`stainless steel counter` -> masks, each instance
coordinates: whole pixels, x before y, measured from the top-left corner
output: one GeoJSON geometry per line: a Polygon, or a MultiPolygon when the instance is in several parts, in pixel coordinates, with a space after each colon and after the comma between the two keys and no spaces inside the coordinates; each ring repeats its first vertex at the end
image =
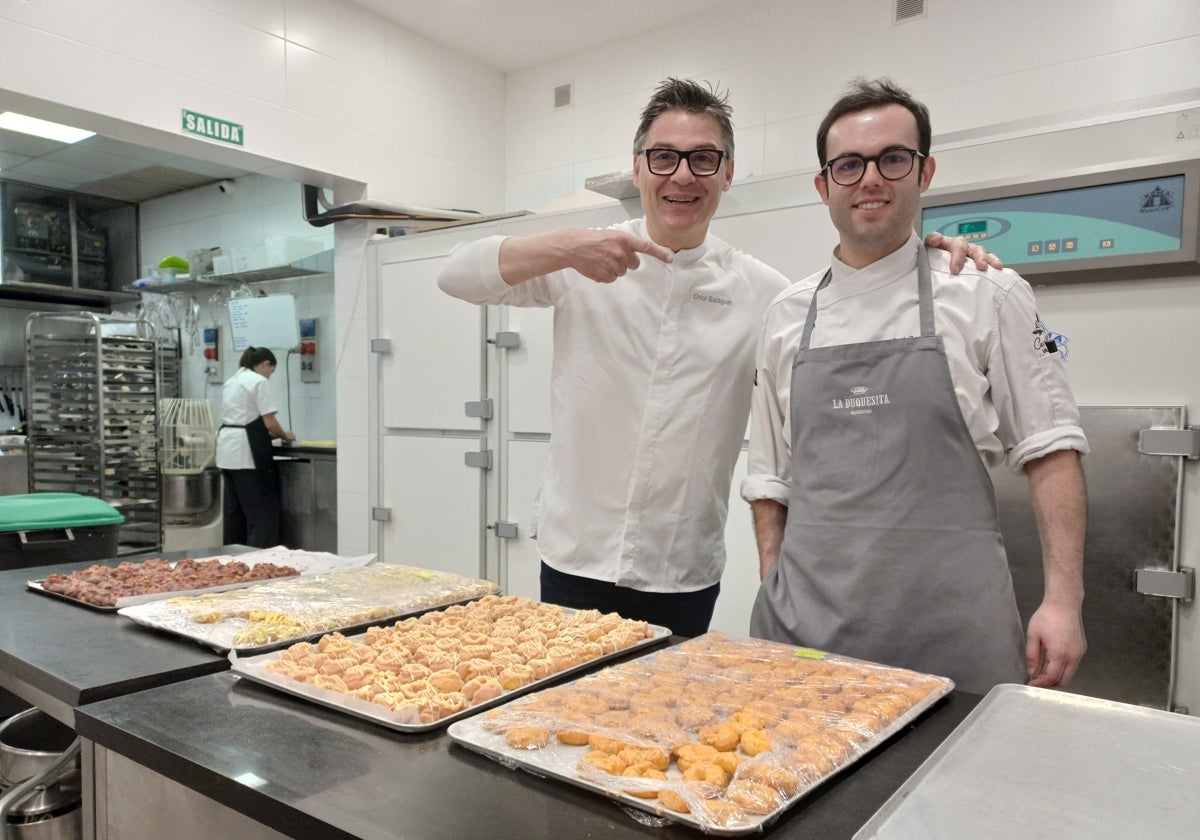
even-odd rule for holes
{"type": "MultiPolygon", "coordinates": [[[[210,813],[245,840],[269,838],[464,838],[485,836],[533,838],[697,838],[696,830],[678,824],[648,825],[605,797],[504,766],[453,743],[443,731],[404,735],[221,672],[80,708],[77,729],[106,761],[109,836],[132,840],[154,836],[136,826],[161,824],[169,807],[178,825],[207,826],[210,813]],[[118,796],[119,792],[149,789],[157,796],[118,796]]],[[[764,836],[773,838],[849,838],[973,709],[980,697],[954,693],[884,745],[790,809],[764,836]]]]}
{"type": "Polygon", "coordinates": [[[275,461],[279,474],[282,507],[280,527],[280,542],[290,548],[337,553],[337,473],[336,450],[330,448],[289,446],[278,447],[275,453],[275,461]]]}

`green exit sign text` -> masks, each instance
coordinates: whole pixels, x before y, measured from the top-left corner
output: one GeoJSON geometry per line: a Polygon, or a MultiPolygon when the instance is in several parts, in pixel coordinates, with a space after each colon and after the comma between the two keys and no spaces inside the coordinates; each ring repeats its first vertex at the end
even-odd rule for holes
{"type": "Polygon", "coordinates": [[[239,146],[244,146],[244,129],[243,125],[183,109],[182,114],[182,128],[183,132],[239,146]]]}

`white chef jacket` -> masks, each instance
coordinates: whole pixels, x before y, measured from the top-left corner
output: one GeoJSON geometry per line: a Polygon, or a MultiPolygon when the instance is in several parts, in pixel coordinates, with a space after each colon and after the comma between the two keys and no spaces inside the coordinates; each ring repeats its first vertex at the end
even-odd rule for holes
{"type": "MultiPolygon", "coordinates": [[[[1003,461],[1017,473],[1024,463],[1061,449],[1089,450],[1059,354],[1046,344],[1046,331],[1037,314],[1032,287],[1011,269],[978,271],[969,260],[960,276],[949,275],[949,252],[929,248],[935,328],[943,340],[958,404],[983,463],[991,467],[1003,461]]],[[[791,466],[790,392],[793,360],[801,338],[813,293],[826,272],[822,271],[784,290],[764,313],[752,410],[748,474],[741,484],[741,496],[748,501],[771,499],[787,505],[791,466]]],[[[833,258],[831,283],[818,295],[818,315],[810,341],[813,348],[920,335],[916,270],[917,248],[924,247],[914,232],[904,247],[858,271],[833,258]]]]}
{"type": "MultiPolygon", "coordinates": [[[[677,252],[671,265],[641,254],[639,267],[610,284],[596,283],[573,271],[560,271],[509,287],[499,273],[500,236],[460,245],[452,252],[438,280],[443,291],[474,303],[555,307],[550,451],[534,508],[534,535],[542,560],[559,571],[652,592],[692,592],[719,583],[725,563],[724,532],[732,474],[746,429],[754,371],[755,338],[765,306],[787,283],[783,275],[710,234],[698,248],[677,252]]],[[[649,239],[642,218],[616,224],[613,228],[649,239]]]]}
{"type": "MultiPolygon", "coordinates": [[[[246,367],[240,367],[223,385],[221,417],[220,423],[232,426],[245,426],[264,415],[276,413],[277,409],[274,396],[269,386],[269,379],[246,367]]],[[[243,428],[226,428],[219,429],[216,450],[216,466],[221,469],[254,469],[255,465],[246,432],[243,428]]]]}

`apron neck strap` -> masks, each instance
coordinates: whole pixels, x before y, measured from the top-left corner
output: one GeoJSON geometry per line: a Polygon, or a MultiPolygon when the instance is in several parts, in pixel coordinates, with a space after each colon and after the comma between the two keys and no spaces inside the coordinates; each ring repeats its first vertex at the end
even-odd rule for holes
{"type": "MultiPolygon", "coordinates": [[[[923,243],[918,246],[917,262],[919,315],[921,335],[927,337],[935,335],[932,299],[932,288],[931,275],[926,248],[923,243]]],[[[804,350],[810,349],[810,342],[817,315],[817,294],[828,286],[832,278],[832,271],[830,267],[826,272],[813,294],[808,311],[799,349],[804,350]]]]}

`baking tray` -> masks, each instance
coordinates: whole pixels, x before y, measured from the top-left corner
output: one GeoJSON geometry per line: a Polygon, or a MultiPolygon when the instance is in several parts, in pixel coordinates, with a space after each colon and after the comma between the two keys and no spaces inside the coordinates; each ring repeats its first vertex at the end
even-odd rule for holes
{"type": "MultiPolygon", "coordinates": [[[[200,560],[237,561],[245,563],[249,566],[265,562],[291,566],[297,569],[300,576],[325,573],[335,569],[362,566],[370,563],[376,558],[373,554],[354,557],[343,557],[323,552],[312,552],[275,547],[237,555],[219,555],[194,559],[200,560]]],[[[45,578],[27,581],[27,588],[36,593],[61,600],[96,611],[114,613],[123,608],[183,596],[226,591],[266,582],[262,580],[245,581],[204,588],[170,591],[118,598],[115,604],[111,606],[94,604],[45,588],[45,578]]],[[[268,579],[285,580],[295,576],[268,579]]]]}
{"type": "Polygon", "coordinates": [[[1051,837],[1057,840],[1093,840],[1141,838],[1160,840],[1194,840],[1200,833],[1200,718],[1068,693],[1018,685],[1002,685],[994,688],[855,836],[856,840],[895,838],[998,840],[1023,837],[1051,837]]]}
{"type": "Polygon", "coordinates": [[[499,591],[495,583],[451,573],[387,563],[378,563],[366,566],[257,584],[230,592],[185,596],[119,609],[118,613],[139,624],[198,642],[221,653],[263,653],[334,631],[351,632],[452,604],[462,603],[499,591]],[[307,619],[307,629],[257,642],[238,642],[238,634],[253,624],[245,615],[250,612],[307,619]],[[201,613],[219,613],[221,617],[209,623],[197,623],[193,617],[201,613]]]}
{"type": "MultiPolygon", "coordinates": [[[[388,708],[335,691],[303,683],[267,668],[267,663],[278,658],[279,652],[249,657],[238,657],[235,652],[230,654],[231,670],[247,679],[274,689],[347,714],[353,717],[371,721],[400,732],[419,733],[447,727],[457,721],[494,707],[603,663],[658,645],[671,635],[669,628],[649,624],[651,636],[637,642],[630,646],[548,675],[518,688],[506,691],[498,696],[430,723],[411,723],[403,721],[388,708]]],[[[365,634],[346,637],[353,642],[361,642],[365,634]]],[[[563,608],[564,613],[570,614],[575,611],[563,608]]]]}
{"type": "MultiPolygon", "coordinates": [[[[557,686],[510,703],[490,713],[454,723],[447,732],[455,742],[511,767],[594,791],[625,805],[719,836],[737,836],[762,831],[825,781],[838,775],[916,719],[953,689],[952,680],[756,639],[742,639],[712,633],[581,678],[566,686],[557,686]],[[672,760],[664,781],[634,779],[600,773],[579,774],[587,746],[568,746],[552,738],[543,748],[514,749],[500,729],[509,726],[583,730],[607,737],[669,747],[664,740],[700,742],[700,726],[682,724],[697,696],[705,698],[718,720],[755,710],[768,720],[773,706],[778,717],[763,729],[773,748],[752,757],[735,747],[741,763],[731,782],[763,779],[773,770],[791,774],[795,786],[788,795],[781,793],[757,814],[732,813],[722,801],[734,788],[712,788],[714,802],[687,813],[670,810],[654,798],[635,797],[630,791],[667,788],[687,792],[676,762],[672,760]],[[798,764],[799,744],[794,727],[787,735],[788,716],[822,727],[850,728],[849,713],[820,709],[842,691],[867,694],[870,682],[892,686],[921,685],[926,693],[873,732],[861,731],[859,742],[820,770],[798,764]],[[629,714],[644,720],[652,713],[644,706],[656,691],[654,678],[676,683],[681,675],[691,680],[680,689],[670,689],[666,699],[683,734],[663,727],[640,730],[643,737],[635,735],[636,721],[614,727],[603,712],[582,725],[535,709],[557,691],[569,710],[575,695],[615,696],[613,686],[637,686],[614,706],[629,702],[629,714]]],[[[785,783],[777,780],[775,791],[784,791],[785,783]]]]}

